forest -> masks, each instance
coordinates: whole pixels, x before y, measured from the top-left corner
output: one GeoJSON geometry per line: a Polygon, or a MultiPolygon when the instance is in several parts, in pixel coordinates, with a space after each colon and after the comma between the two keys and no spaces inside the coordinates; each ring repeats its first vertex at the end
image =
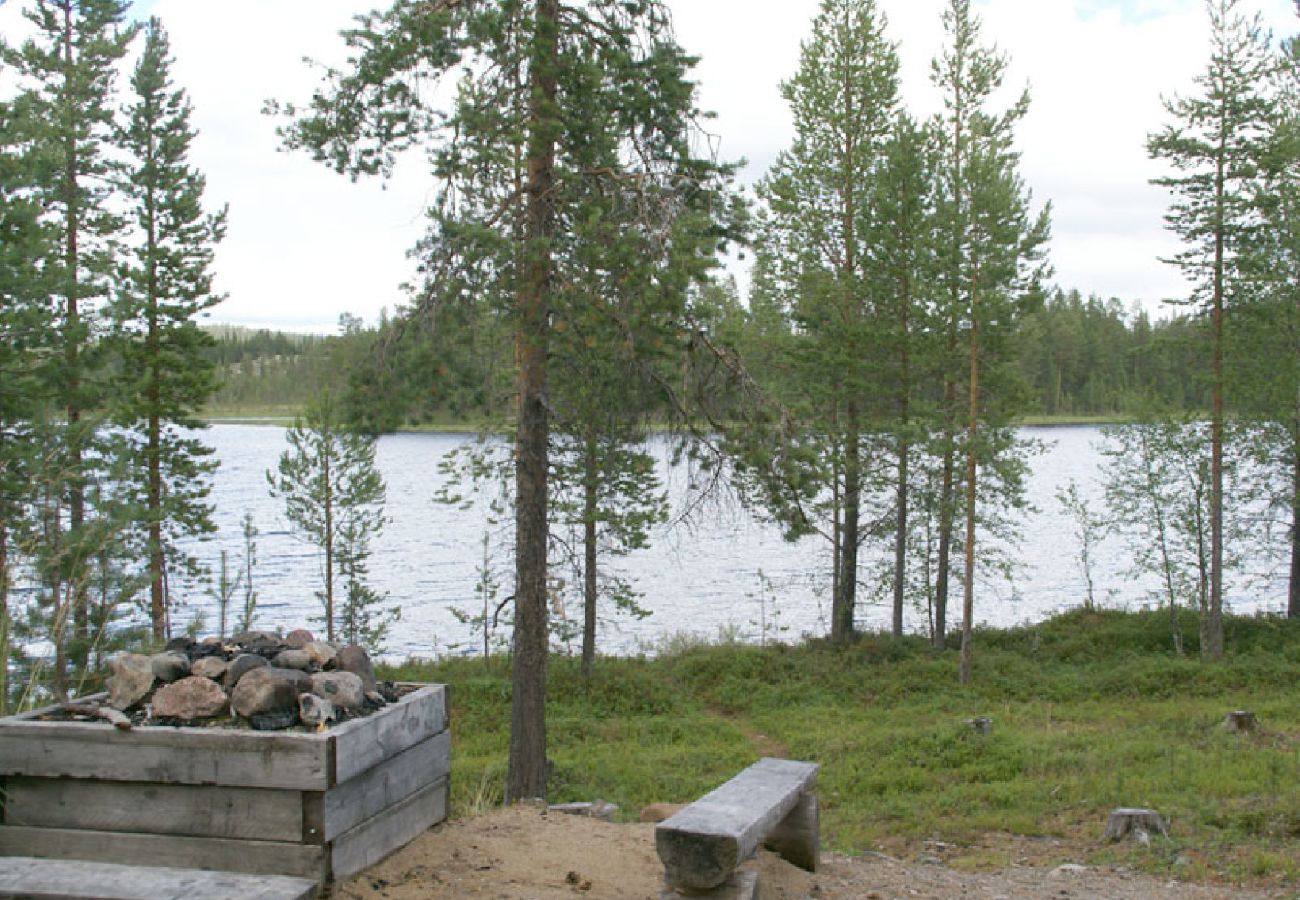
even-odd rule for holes
{"type": "Polygon", "coordinates": [[[1273,39],[1240,0],[1207,0],[1209,56],[1201,75],[1165,101],[1165,119],[1150,123],[1146,153],[1166,166],[1167,226],[1182,247],[1170,261],[1191,285],[1166,316],[1051,285],[1051,203],[1028,190],[1017,140],[1032,98],[1005,85],[1008,61],[968,0],[946,0],[930,79],[942,108],[918,119],[900,93],[900,51],[875,0],[822,0],[780,89],[794,122],[793,138],[750,192],[700,135],[692,56],[676,43],[663,0],[396,0],[341,31],[349,63],[323,70],[309,99],[268,101],[284,149],[353,179],[390,177],[400,157],[421,157],[429,171],[428,233],[416,244],[409,302],[372,327],[349,315],[332,338],[200,327],[223,298],[213,290],[214,256],[228,223],[190,159],[192,111],[161,20],[135,21],[125,0],[34,0],[23,7],[34,36],[16,46],[0,40],[0,66],[18,87],[0,106],[0,660],[0,705],[73,692],[116,646],[168,639],[178,585],[201,577],[183,539],[211,531],[211,450],[203,444],[202,415],[225,409],[302,413],[271,488],[324,550],[326,620],[333,629],[335,572],[364,605],[364,557],[384,491],[365,470],[379,432],[458,423],[507,438],[448,460],[463,490],[505,495],[514,525],[508,798],[545,796],[549,568],[561,551],[580,559],[584,574],[583,675],[594,672],[597,604],[630,602],[625,589],[601,575],[602,559],[640,547],[664,512],[646,435],[670,433],[704,489],[723,483],[792,538],[816,534],[830,548],[830,644],[854,644],[867,539],[893,547],[888,582],[897,640],[908,595],[933,596],[935,652],[957,649],[959,682],[974,678],[977,584],[986,540],[1013,531],[1031,450],[1015,426],[1033,417],[1101,417],[1120,422],[1107,492],[1111,515],[1151,552],[1174,635],[1182,608],[1196,614],[1203,658],[1224,656],[1223,579],[1234,537],[1261,505],[1286,524],[1290,614],[1300,611],[1300,38],[1273,39]],[[733,250],[753,264],[744,296],[722,264],[733,250]],[[352,483],[333,482],[322,452],[358,466],[352,483]],[[582,537],[561,548],[556,534],[571,527],[582,537]],[[336,520],[355,530],[336,544],[336,520]]]}

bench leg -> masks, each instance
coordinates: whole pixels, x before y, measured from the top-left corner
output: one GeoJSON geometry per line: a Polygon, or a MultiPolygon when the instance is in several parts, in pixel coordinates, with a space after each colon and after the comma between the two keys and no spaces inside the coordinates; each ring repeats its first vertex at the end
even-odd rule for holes
{"type": "Polygon", "coordinates": [[[666,878],[659,900],[725,900],[756,900],[757,896],[758,871],[746,868],[736,870],[721,886],[702,892],[692,892],[669,885],[666,878]]]}
{"type": "Polygon", "coordinates": [[[817,797],[811,793],[805,793],[786,818],[779,823],[766,839],[765,846],[792,864],[809,872],[817,872],[820,846],[819,809],[817,797]]]}

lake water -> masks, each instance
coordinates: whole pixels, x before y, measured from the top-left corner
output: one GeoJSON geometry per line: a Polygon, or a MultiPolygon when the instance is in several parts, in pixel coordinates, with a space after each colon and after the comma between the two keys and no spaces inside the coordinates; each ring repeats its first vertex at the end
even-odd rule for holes
{"type": "MultiPolygon", "coordinates": [[[[692,524],[660,529],[653,535],[651,547],[611,563],[619,573],[632,579],[651,615],[641,620],[606,614],[597,643],[604,653],[651,651],[664,637],[685,632],[713,638],[726,631],[748,640],[826,633],[829,608],[827,543],[817,537],[786,543],[775,527],[757,520],[734,504],[718,503],[698,512],[692,524]]],[[[454,612],[481,613],[480,574],[483,567],[485,530],[492,533],[490,565],[498,571],[503,597],[510,592],[509,530],[488,525],[483,507],[465,510],[436,502],[435,496],[444,479],[438,465],[445,453],[470,438],[443,434],[399,434],[380,438],[376,459],[388,485],[387,527],[374,542],[370,582],[403,611],[385,646],[392,658],[481,651],[482,638],[454,612]]],[[[221,461],[212,492],[220,534],[197,547],[197,556],[215,570],[223,547],[234,566],[242,559],[241,517],[250,510],[260,533],[257,542],[258,627],[298,627],[319,615],[320,555],[288,530],[280,503],[269,497],[265,475],[285,448],[283,428],[219,423],[203,434],[221,461]]],[[[1074,478],[1084,495],[1097,502],[1100,429],[1087,427],[1025,429],[1047,447],[1034,461],[1027,492],[1035,509],[1023,524],[1024,540],[1014,553],[1019,565],[1013,580],[985,578],[977,585],[975,621],[1001,625],[1038,620],[1081,603],[1086,593],[1072,523],[1054,498],[1057,488],[1074,478]]],[[[1128,548],[1116,537],[1100,546],[1093,574],[1098,605],[1137,608],[1150,604],[1154,583],[1131,576],[1128,548]]],[[[1284,610],[1283,566],[1261,555],[1252,565],[1253,577],[1230,582],[1226,595],[1229,608],[1239,612],[1284,610]]],[[[208,632],[216,630],[215,603],[196,594],[176,616],[178,624],[203,609],[208,632]]],[[[859,604],[859,626],[870,629],[888,628],[890,613],[885,605],[859,604]]],[[[669,494],[680,511],[687,474],[662,463],[669,494]]],[[[925,610],[907,609],[908,630],[925,631],[925,610]]],[[[959,627],[960,593],[951,602],[950,627],[959,627]]],[[[567,614],[580,622],[582,609],[575,605],[567,614]]]]}

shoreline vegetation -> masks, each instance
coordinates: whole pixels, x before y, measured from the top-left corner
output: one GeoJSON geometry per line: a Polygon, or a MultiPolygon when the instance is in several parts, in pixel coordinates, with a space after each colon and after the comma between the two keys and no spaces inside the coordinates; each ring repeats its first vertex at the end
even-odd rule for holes
{"type": "MultiPolygon", "coordinates": [[[[1270,616],[1224,617],[1229,649],[1222,661],[1200,661],[1197,619],[1190,611],[1180,616],[1185,656],[1172,649],[1168,611],[1130,612],[1079,609],[1030,626],[977,630],[982,650],[973,682],[958,685],[956,643],[937,655],[924,638],[867,634],[844,648],[819,639],[795,646],[666,639],[653,657],[602,657],[587,681],[575,657],[553,656],[547,706],[550,802],[602,799],[619,805],[621,821],[634,821],[645,804],[693,800],[763,755],[818,760],[824,848],[854,854],[877,851],[909,859],[941,845],[944,864],[971,871],[1015,864],[999,846],[1008,835],[1029,836],[1042,851],[1033,864],[1120,864],[1182,881],[1292,889],[1300,885],[1300,711],[1294,696],[1300,677],[1300,622],[1270,616]],[[1121,806],[1152,807],[1171,820],[1170,839],[1112,845],[1102,838],[1107,812],[1121,806]],[[1223,724],[1228,711],[1253,711],[1259,728],[1250,734],[1232,734],[1223,724]],[[985,715],[993,721],[987,735],[972,729],[967,721],[985,715]]],[[[381,677],[450,684],[453,734],[452,817],[474,815],[502,802],[511,695],[507,655],[387,665],[381,677]]]]}
{"type": "MultiPolygon", "coordinates": [[[[268,405],[213,406],[203,411],[202,418],[207,424],[237,424],[287,427],[303,412],[300,407],[287,404],[266,404],[268,405]]],[[[1024,427],[1057,427],[1119,425],[1134,421],[1133,417],[1118,415],[1034,415],[1022,416],[1012,421],[1014,425],[1024,427]]],[[[476,434],[482,431],[484,424],[481,420],[445,415],[441,415],[422,425],[405,425],[387,434],[431,433],[476,434]]]]}

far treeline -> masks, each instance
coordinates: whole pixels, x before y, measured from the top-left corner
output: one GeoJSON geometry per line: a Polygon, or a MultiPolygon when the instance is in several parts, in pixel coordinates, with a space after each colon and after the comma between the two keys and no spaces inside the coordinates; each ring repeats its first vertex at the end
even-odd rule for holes
{"type": "MultiPolygon", "coordinates": [[[[57,648],[50,681],[61,695],[99,652],[113,612],[134,601],[147,611],[154,641],[170,632],[171,586],[194,573],[187,540],[210,532],[210,455],[194,419],[213,404],[307,403],[302,457],[311,457],[321,409],[342,409],[354,436],[451,417],[495,436],[446,461],[454,503],[479,490],[511,520],[513,642],[506,799],[546,796],[546,682],[556,570],[571,563],[584,592],[583,673],[592,678],[598,600],[636,607],[626,586],[603,576],[601,557],[641,547],[667,511],[646,436],[671,434],[700,491],[725,487],[792,537],[815,536],[828,549],[832,645],[854,642],[861,594],[874,589],[892,602],[892,636],[903,637],[907,608],[924,608],[935,652],[951,650],[947,622],[960,622],[958,680],[973,679],[977,590],[1022,513],[1033,443],[1014,427],[1028,415],[1117,415],[1134,423],[1112,433],[1107,455],[1106,521],[1068,490],[1085,557],[1099,527],[1122,528],[1159,580],[1175,646],[1182,653],[1179,607],[1196,611],[1204,659],[1224,656],[1223,573],[1240,563],[1241,534],[1261,534],[1290,559],[1289,613],[1300,612],[1300,38],[1276,43],[1236,0],[1208,0],[1209,62],[1151,127],[1146,151],[1163,165],[1177,265],[1191,288],[1167,321],[1049,288],[1050,203],[1030,195],[1016,142],[1031,99],[1004,84],[1008,63],[966,0],[947,0],[936,28],[944,37],[929,71],[940,110],[917,119],[900,96],[899,53],[875,0],[822,0],[782,90],[795,135],[748,196],[702,130],[690,55],[676,43],[664,0],[400,0],[357,18],[342,32],[348,63],[329,69],[306,102],[268,102],[284,146],[349,177],[388,177],[404,154],[428,164],[428,232],[410,252],[417,265],[410,302],[371,332],[346,316],[341,338],[326,341],[229,332],[219,341],[196,324],[217,302],[209,274],[225,213],[203,213],[203,177],[187,163],[189,99],[173,83],[162,23],[130,24],[125,0],[28,0],[35,37],[0,52],[18,90],[0,106],[0,653],[14,660],[42,640],[57,648]],[[740,246],[753,259],[748,297],[721,275],[723,254],[740,246]],[[138,32],[146,40],[128,92],[114,84],[138,32]]],[[[381,515],[341,562],[359,578],[381,515]]],[[[289,499],[305,479],[291,454],[272,485],[289,499]]]]}
{"type": "MultiPolygon", "coordinates": [[[[213,416],[291,415],[307,408],[320,384],[328,384],[342,396],[355,388],[350,409],[354,424],[381,433],[411,429],[472,430],[481,426],[486,408],[494,421],[509,416],[511,398],[508,389],[484,384],[467,362],[427,333],[396,341],[397,326],[386,317],[370,326],[348,316],[336,336],[230,326],[205,326],[216,342],[206,353],[218,367],[220,383],[206,411],[213,416]],[[366,383],[382,380],[390,391],[380,407],[364,406],[359,395],[366,383]],[[389,373],[381,376],[377,348],[397,344],[396,353],[384,361],[389,373]],[[421,356],[444,358],[444,365],[421,366],[421,356]]],[[[1144,308],[1056,287],[1047,293],[1017,322],[1018,335],[1014,340],[1026,399],[1020,416],[1026,422],[1136,421],[1159,409],[1192,415],[1208,413],[1210,402],[1202,320],[1180,311],[1153,319],[1144,308]]],[[[735,304],[730,322],[743,332],[757,328],[745,305],[735,304]]],[[[509,346],[499,346],[495,371],[508,371],[509,346]]],[[[738,290],[728,279],[716,290],[734,304],[738,290]]]]}

